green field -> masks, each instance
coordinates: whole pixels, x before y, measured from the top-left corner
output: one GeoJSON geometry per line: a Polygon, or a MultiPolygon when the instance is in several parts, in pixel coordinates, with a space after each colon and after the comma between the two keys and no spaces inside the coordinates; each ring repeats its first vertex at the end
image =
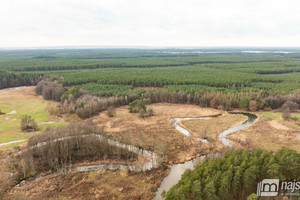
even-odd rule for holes
{"type": "MultiPolygon", "coordinates": [[[[286,125],[299,129],[300,129],[300,126],[295,123],[294,123],[290,121],[284,120],[282,117],[282,113],[280,112],[259,112],[263,117],[265,119],[270,120],[274,120],[286,125]]],[[[300,119],[300,113],[298,112],[294,113],[291,113],[291,117],[298,120],[300,119]]]]}
{"type": "MultiPolygon", "coordinates": [[[[45,129],[50,126],[59,126],[64,123],[44,124],[39,124],[42,122],[51,121],[52,117],[47,113],[47,109],[50,103],[40,98],[36,97],[36,98],[13,100],[0,100],[0,108],[2,112],[7,113],[15,110],[18,113],[10,114],[0,115],[0,143],[4,143],[16,140],[26,139],[34,135],[39,133],[45,129]],[[40,130],[36,132],[26,133],[22,132],[20,127],[21,121],[22,116],[26,114],[30,115],[37,123],[40,130]]],[[[13,146],[16,144],[11,144],[9,146],[13,146]]]]}

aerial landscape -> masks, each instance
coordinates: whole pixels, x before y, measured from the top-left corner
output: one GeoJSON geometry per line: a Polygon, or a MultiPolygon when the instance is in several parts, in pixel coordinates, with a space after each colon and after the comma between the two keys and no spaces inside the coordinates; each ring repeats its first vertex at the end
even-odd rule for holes
{"type": "MultiPolygon", "coordinates": [[[[6,28],[0,36],[0,199],[11,200],[70,199],[181,200],[289,200],[300,200],[300,39],[297,34],[278,31],[275,37],[268,36],[268,31],[283,26],[283,20],[294,15],[297,2],[288,6],[284,5],[285,14],[278,24],[267,19],[262,24],[254,17],[243,17],[244,22],[254,24],[251,32],[237,21],[234,28],[226,23],[242,14],[232,8],[232,13],[222,12],[221,6],[230,7],[232,0],[225,4],[192,1],[186,4],[176,1],[171,5],[167,2],[142,3],[134,0],[134,4],[141,10],[133,10],[131,1],[105,3],[91,1],[89,7],[82,1],[71,2],[66,1],[47,3],[47,8],[30,0],[27,4],[15,0],[27,9],[16,8],[22,18],[12,17],[11,3],[3,3],[2,18],[10,17],[12,25],[0,20],[2,27],[19,26],[24,34],[20,36],[17,30],[6,28]],[[216,25],[227,24],[221,29],[205,24],[201,17],[208,17],[204,9],[221,12],[212,19],[206,19],[216,25]],[[194,29],[186,25],[192,23],[195,17],[200,21],[205,29],[194,29]],[[180,5],[184,11],[190,7],[191,12],[181,17],[170,15],[177,14],[180,5]],[[161,9],[169,7],[170,16],[157,11],[157,4],[161,9]],[[196,8],[203,9],[203,13],[194,12],[196,8]],[[169,25],[179,26],[175,32],[169,25]],[[39,23],[48,22],[49,28],[39,23]],[[143,26],[147,32],[140,31],[143,26]],[[59,12],[58,17],[53,9],[59,12]],[[117,28],[125,28],[123,32],[117,28]],[[33,22],[31,16],[36,16],[33,22]]],[[[268,7],[270,17],[278,13],[282,5],[276,1],[259,3],[244,0],[236,5],[242,10],[255,12],[258,16],[266,16],[260,9],[268,7]]],[[[299,21],[291,21],[289,25],[299,25],[299,21]]]]}
{"type": "MultiPolygon", "coordinates": [[[[269,49],[262,53],[247,53],[233,48],[214,53],[203,49],[194,50],[172,49],[105,49],[83,50],[73,49],[71,50],[14,50],[1,52],[1,88],[0,92],[1,112],[1,130],[2,184],[1,190],[4,195],[32,198],[88,198],[152,199],[164,179],[176,165],[186,164],[182,167],[191,168],[192,162],[205,170],[206,165],[213,165],[211,157],[221,157],[219,167],[225,165],[231,159],[237,162],[231,172],[223,171],[224,175],[233,177],[224,179],[226,195],[215,190],[215,194],[207,193],[205,186],[216,178],[223,180],[223,174],[211,176],[209,170],[203,179],[209,183],[192,181],[191,188],[185,191],[181,182],[167,191],[163,191],[166,199],[177,199],[183,194],[192,199],[199,194],[201,198],[210,199],[209,195],[217,195],[213,198],[243,199],[256,192],[256,180],[271,176],[289,176],[293,172],[297,179],[299,172],[300,130],[299,95],[300,69],[299,50],[289,53],[284,53],[269,49]],[[261,162],[250,163],[239,159],[255,159],[261,162]],[[293,156],[289,159],[282,161],[281,154],[293,156]],[[285,171],[286,162],[295,167],[285,171]],[[243,161],[247,163],[242,170],[239,166],[243,161]],[[276,152],[274,159],[268,152],[276,152]],[[199,191],[194,185],[200,184],[199,191]]],[[[177,183],[170,181],[166,190],[177,183]]],[[[213,184],[221,184],[218,180],[213,184]]]]}

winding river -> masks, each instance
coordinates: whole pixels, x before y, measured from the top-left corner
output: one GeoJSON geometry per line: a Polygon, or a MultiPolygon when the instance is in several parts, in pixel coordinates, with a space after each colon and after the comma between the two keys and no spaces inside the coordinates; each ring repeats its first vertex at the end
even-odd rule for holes
{"type": "MultiPolygon", "coordinates": [[[[119,147],[135,153],[141,155],[147,161],[144,163],[139,165],[135,164],[129,165],[131,164],[103,164],[91,165],[79,166],[62,168],[57,170],[59,172],[63,172],[61,173],[72,171],[74,170],[83,172],[84,171],[91,171],[101,169],[118,169],[136,171],[146,171],[151,169],[155,166],[157,165],[157,155],[153,152],[148,151],[132,145],[123,144],[117,141],[109,139],[106,138],[109,145],[119,147]]],[[[73,136],[69,136],[61,138],[58,138],[38,143],[17,152],[17,154],[20,154],[25,152],[30,149],[37,148],[41,147],[48,144],[70,139],[78,137],[75,135],[73,136]]],[[[97,137],[100,141],[104,139],[105,137],[101,135],[97,134],[88,134],[86,135],[82,135],[79,137],[86,137],[93,136],[97,137]]]]}
{"type": "MultiPolygon", "coordinates": [[[[76,170],[77,171],[89,171],[101,169],[120,169],[136,171],[145,171],[151,169],[157,165],[157,155],[153,152],[147,151],[131,145],[126,145],[110,139],[107,140],[110,145],[120,147],[136,153],[142,156],[146,159],[146,163],[139,165],[109,164],[105,164],[91,165],[71,167],[58,170],[58,172],[63,172],[76,170]]],[[[156,193],[156,196],[152,199],[157,200],[162,199],[161,194],[163,190],[167,191],[175,184],[180,180],[181,176],[186,169],[194,169],[194,163],[215,156],[221,156],[217,153],[213,154],[204,155],[195,159],[186,162],[181,164],[176,164],[171,167],[170,172],[163,180],[161,184],[156,193]]],[[[242,129],[247,127],[253,123],[257,119],[256,115],[248,113],[230,113],[233,114],[241,114],[245,115],[249,118],[243,123],[228,129],[220,133],[218,137],[221,142],[225,145],[229,147],[234,147],[227,138],[226,138],[228,134],[242,129]]],[[[176,129],[182,133],[187,136],[193,136],[188,130],[184,128],[179,125],[179,121],[183,120],[200,119],[210,119],[212,117],[199,117],[197,118],[171,118],[170,122],[176,129]]],[[[32,146],[29,148],[37,148],[47,144],[49,142],[57,142],[63,140],[70,139],[76,136],[69,136],[64,138],[59,138],[39,143],[32,146]]],[[[103,140],[103,136],[99,135],[91,134],[90,135],[97,136],[99,140],[103,140]]],[[[203,142],[209,142],[205,139],[201,138],[197,138],[198,141],[203,142]]],[[[26,151],[26,149],[17,152],[20,153],[26,151]]],[[[89,135],[85,135],[81,137],[89,136],[89,135]]],[[[211,116],[216,117],[218,116],[211,116]]]]}
{"type": "MultiPolygon", "coordinates": [[[[175,184],[180,180],[181,176],[187,168],[188,169],[192,169],[194,168],[194,164],[197,159],[197,162],[204,160],[205,158],[209,158],[214,156],[218,157],[219,155],[217,152],[216,154],[212,154],[204,155],[200,157],[186,162],[182,164],[176,164],[172,166],[169,173],[163,180],[160,186],[157,191],[155,196],[152,200],[162,200],[161,194],[163,190],[167,191],[175,184]]],[[[229,114],[242,114],[247,116],[248,118],[246,121],[241,124],[232,127],[222,132],[218,135],[219,140],[225,145],[231,148],[233,147],[232,143],[227,139],[227,135],[231,133],[245,128],[254,123],[257,118],[257,116],[253,114],[248,113],[236,112],[232,112],[229,114]]],[[[176,129],[182,133],[187,136],[192,136],[192,134],[186,129],[182,127],[177,123],[182,120],[201,119],[209,119],[209,117],[199,117],[197,118],[171,118],[170,121],[176,129]]],[[[207,140],[199,138],[196,139],[202,142],[207,142],[207,140]]]]}

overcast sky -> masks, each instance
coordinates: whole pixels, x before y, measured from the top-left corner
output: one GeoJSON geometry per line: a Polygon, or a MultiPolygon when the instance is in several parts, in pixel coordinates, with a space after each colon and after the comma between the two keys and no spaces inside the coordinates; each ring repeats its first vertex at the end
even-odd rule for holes
{"type": "Polygon", "coordinates": [[[295,0],[0,0],[0,47],[19,47],[101,45],[134,46],[296,46],[300,47],[300,0],[295,0]]]}

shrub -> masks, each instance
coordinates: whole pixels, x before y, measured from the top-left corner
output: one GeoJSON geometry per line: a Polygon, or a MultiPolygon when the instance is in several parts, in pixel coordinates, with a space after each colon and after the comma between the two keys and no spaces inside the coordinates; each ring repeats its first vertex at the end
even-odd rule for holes
{"type": "Polygon", "coordinates": [[[114,117],[116,115],[116,111],[114,107],[109,107],[107,110],[107,116],[110,117],[114,117]]]}
{"type": "Polygon", "coordinates": [[[272,108],[270,107],[266,107],[262,110],[267,111],[272,111],[272,108]]]}
{"type": "Polygon", "coordinates": [[[219,105],[218,108],[218,110],[224,110],[224,107],[221,105],[219,105]]]}
{"type": "Polygon", "coordinates": [[[61,112],[61,107],[59,107],[55,105],[50,105],[52,106],[49,106],[48,110],[49,114],[53,116],[57,116],[61,117],[62,111],[61,112]]]}
{"type": "Polygon", "coordinates": [[[49,87],[44,87],[43,92],[42,90],[42,95],[45,100],[51,100],[52,94],[52,89],[49,87]]]}
{"type": "Polygon", "coordinates": [[[37,124],[34,119],[30,118],[32,117],[28,115],[24,115],[23,117],[22,115],[21,126],[21,130],[24,131],[29,132],[33,131],[37,131],[38,129],[37,124]]]}
{"type": "Polygon", "coordinates": [[[129,104],[129,105],[128,109],[130,113],[137,113],[141,111],[139,110],[144,110],[142,111],[146,112],[146,100],[141,100],[137,99],[135,100],[129,104]]]}
{"type": "Polygon", "coordinates": [[[139,112],[139,117],[142,118],[143,118],[147,116],[147,112],[145,112],[142,108],[139,112]]]}
{"type": "Polygon", "coordinates": [[[41,95],[42,95],[44,99],[49,100],[53,100],[60,101],[60,99],[62,95],[65,91],[62,84],[60,84],[56,81],[54,82],[41,80],[37,85],[35,89],[36,94],[41,95]]]}
{"type": "Polygon", "coordinates": [[[83,108],[85,104],[86,103],[83,102],[79,103],[78,108],[83,108]]]}
{"type": "Polygon", "coordinates": [[[284,111],[288,109],[291,111],[295,111],[295,110],[299,109],[299,105],[296,103],[289,100],[288,100],[282,105],[281,109],[284,111]]]}
{"type": "Polygon", "coordinates": [[[139,111],[139,117],[142,118],[149,117],[154,115],[154,112],[152,108],[150,108],[150,109],[146,111],[142,109],[139,111]]]}
{"type": "Polygon", "coordinates": [[[81,89],[77,86],[74,86],[67,91],[62,94],[61,98],[61,102],[64,102],[65,100],[69,100],[69,97],[72,96],[72,99],[75,100],[76,100],[81,96],[88,93],[87,92],[87,91],[81,89]]]}
{"type": "Polygon", "coordinates": [[[154,116],[154,111],[151,107],[149,110],[148,108],[147,114],[148,112],[148,116],[154,116]]]}
{"type": "Polygon", "coordinates": [[[247,197],[247,200],[257,200],[258,198],[256,194],[254,193],[253,193],[247,197]]]}
{"type": "Polygon", "coordinates": [[[277,109],[278,108],[282,105],[278,96],[269,96],[271,97],[267,97],[266,100],[267,104],[273,109],[277,109]]]}
{"type": "Polygon", "coordinates": [[[256,101],[250,101],[249,104],[249,110],[252,111],[256,111],[257,109],[257,105],[256,101]]]}
{"type": "Polygon", "coordinates": [[[287,109],[282,112],[282,117],[283,119],[287,119],[291,118],[291,114],[289,109],[287,109]]]}
{"type": "Polygon", "coordinates": [[[214,98],[210,101],[210,107],[213,108],[217,109],[218,107],[217,100],[218,99],[214,98]]]}
{"type": "Polygon", "coordinates": [[[241,98],[239,102],[239,107],[241,108],[248,109],[249,103],[250,100],[247,98],[241,98]]]}

